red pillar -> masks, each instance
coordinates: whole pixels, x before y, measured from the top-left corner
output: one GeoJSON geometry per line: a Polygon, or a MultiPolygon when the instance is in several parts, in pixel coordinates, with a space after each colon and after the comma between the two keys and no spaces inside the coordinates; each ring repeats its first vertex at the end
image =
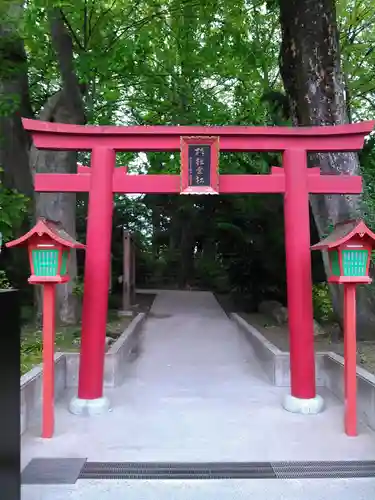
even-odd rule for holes
{"type": "Polygon", "coordinates": [[[316,396],[313,322],[310,238],[309,199],[307,172],[307,155],[305,150],[285,150],[283,157],[283,165],[285,172],[285,197],[284,201],[286,262],[287,272],[287,287],[290,345],[291,395],[300,399],[310,399],[316,396]]]}
{"type": "Polygon", "coordinates": [[[108,288],[110,269],[113,200],[112,187],[113,173],[115,165],[115,150],[98,147],[92,150],[91,163],[91,181],[88,210],[85,266],[81,348],[79,375],[78,398],[88,400],[103,398],[103,381],[107,314],[108,302],[108,288]]]}
{"type": "Polygon", "coordinates": [[[42,404],[42,438],[52,438],[54,431],[54,351],[55,329],[55,284],[47,283],[43,285],[43,367],[42,390],[43,395],[42,404]]]}
{"type": "Polygon", "coordinates": [[[348,436],[357,436],[357,404],[356,399],[357,389],[356,366],[356,284],[352,283],[344,284],[344,346],[345,358],[344,362],[345,382],[345,431],[348,436]]]}

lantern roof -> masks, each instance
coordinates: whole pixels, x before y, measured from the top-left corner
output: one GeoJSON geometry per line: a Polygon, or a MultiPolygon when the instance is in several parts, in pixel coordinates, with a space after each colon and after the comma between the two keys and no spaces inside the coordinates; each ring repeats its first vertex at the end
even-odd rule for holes
{"type": "Polygon", "coordinates": [[[362,219],[354,219],[336,224],[334,230],[325,238],[310,248],[313,250],[326,250],[335,248],[345,243],[357,235],[362,238],[365,236],[372,241],[375,247],[375,235],[366,225],[362,219]]]}
{"type": "Polygon", "coordinates": [[[60,222],[54,221],[44,218],[39,218],[34,227],[24,235],[17,239],[9,242],[5,245],[8,247],[19,246],[25,246],[30,238],[35,235],[40,236],[46,235],[56,242],[68,248],[74,248],[85,249],[85,245],[77,241],[64,230],[60,222]]]}

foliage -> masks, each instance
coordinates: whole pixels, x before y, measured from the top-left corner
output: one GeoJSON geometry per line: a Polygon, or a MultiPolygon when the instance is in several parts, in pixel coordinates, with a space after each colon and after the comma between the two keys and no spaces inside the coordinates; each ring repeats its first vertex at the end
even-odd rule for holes
{"type": "Polygon", "coordinates": [[[210,258],[204,258],[197,259],[195,270],[195,278],[199,286],[213,291],[219,293],[228,293],[231,291],[231,287],[228,275],[225,269],[224,270],[221,262],[213,260],[210,258]]]}
{"type": "Polygon", "coordinates": [[[73,291],[73,295],[74,295],[80,299],[84,298],[83,297],[84,289],[84,285],[83,280],[79,279],[77,279],[74,285],[73,291]]]}
{"type": "Polygon", "coordinates": [[[348,113],[351,120],[373,119],[375,108],[375,100],[374,96],[375,90],[375,43],[375,3],[370,0],[338,0],[336,8],[338,16],[342,57],[342,63],[345,79],[347,98],[348,113]]]}
{"type": "Polygon", "coordinates": [[[4,270],[0,270],[0,289],[7,289],[11,288],[11,285],[9,281],[5,271],[4,270]]]}
{"type": "Polygon", "coordinates": [[[41,362],[42,358],[43,347],[41,337],[37,337],[31,342],[27,339],[21,340],[21,350],[20,354],[21,358],[20,365],[21,371],[21,375],[25,374],[28,371],[34,366],[41,362]]]}
{"type": "Polygon", "coordinates": [[[374,231],[375,229],[375,137],[373,134],[366,143],[364,148],[360,155],[362,175],[363,175],[365,188],[364,189],[364,202],[365,204],[363,212],[366,222],[374,231]]]}
{"type": "MultiPolygon", "coordinates": [[[[42,332],[39,330],[35,330],[35,326],[32,324],[26,324],[23,329],[23,336],[21,342],[21,374],[24,374],[34,366],[42,362],[43,348],[42,332]]],[[[74,325],[67,327],[61,327],[61,329],[57,330],[55,337],[55,349],[60,352],[69,351],[77,351],[79,348],[79,344],[80,330],[79,326],[74,325]]]]}
{"type": "MultiPolygon", "coordinates": [[[[30,201],[27,197],[13,189],[5,189],[1,183],[0,177],[0,232],[2,237],[2,257],[6,252],[3,247],[6,242],[16,237],[18,231],[24,222],[29,212],[30,201]]],[[[23,270],[23,261],[13,262],[5,256],[3,260],[4,269],[0,271],[0,289],[11,288],[10,280],[14,286],[17,281],[17,277],[23,270]]],[[[2,171],[0,168],[0,176],[2,171]]]]}
{"type": "MultiPolygon", "coordinates": [[[[21,373],[22,375],[34,367],[42,362],[43,348],[42,333],[30,320],[25,323],[22,330],[21,349],[21,373]]],[[[77,324],[78,325],[61,326],[57,329],[55,337],[55,350],[58,352],[77,352],[80,347],[81,326],[77,324]]],[[[131,318],[123,318],[119,319],[117,310],[120,304],[116,304],[116,310],[108,310],[107,327],[107,332],[109,336],[118,335],[122,334],[125,328],[131,320],[131,318]]]]}
{"type": "MultiPolygon", "coordinates": [[[[15,232],[22,224],[28,212],[29,199],[27,197],[13,189],[6,189],[1,183],[1,178],[0,181],[0,231],[2,234],[4,243],[14,236],[15,232]]],[[[0,176],[2,171],[0,168],[0,176]]]]}
{"type": "Polygon", "coordinates": [[[323,322],[329,322],[334,320],[335,318],[328,284],[326,283],[313,284],[313,302],[314,316],[316,320],[323,322]]]}

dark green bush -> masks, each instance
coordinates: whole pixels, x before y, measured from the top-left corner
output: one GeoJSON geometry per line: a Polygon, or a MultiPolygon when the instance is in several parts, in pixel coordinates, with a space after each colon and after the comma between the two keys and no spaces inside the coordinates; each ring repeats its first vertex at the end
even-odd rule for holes
{"type": "Polygon", "coordinates": [[[313,301],[314,317],[317,321],[326,322],[333,321],[335,318],[331,298],[328,284],[326,283],[313,284],[313,301]]]}

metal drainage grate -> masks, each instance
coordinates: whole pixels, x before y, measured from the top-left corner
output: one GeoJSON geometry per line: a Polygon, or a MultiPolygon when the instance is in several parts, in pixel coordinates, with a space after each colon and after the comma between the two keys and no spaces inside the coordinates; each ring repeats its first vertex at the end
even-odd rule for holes
{"type": "Polygon", "coordinates": [[[81,472],[79,479],[157,479],[161,480],[166,479],[223,479],[246,478],[275,478],[275,474],[270,463],[257,462],[253,463],[159,463],[152,462],[134,463],[117,463],[87,462],[81,472]]]}
{"type": "Polygon", "coordinates": [[[157,480],[174,479],[274,479],[313,478],[346,478],[375,477],[375,461],[353,461],[345,462],[281,462],[209,463],[166,463],[144,462],[137,463],[95,462],[85,462],[78,479],[153,479],[157,480]]]}
{"type": "Polygon", "coordinates": [[[82,458],[35,458],[22,470],[21,479],[22,484],[73,484],[79,479],[152,479],[156,480],[175,479],[194,479],[198,480],[211,479],[267,479],[342,478],[364,478],[375,477],[375,461],[299,462],[236,462],[222,463],[218,462],[178,463],[148,462],[88,462],[82,458]]]}
{"type": "Polygon", "coordinates": [[[375,477],[375,461],[352,461],[322,462],[276,462],[271,464],[275,472],[276,477],[280,479],[306,478],[354,478],[375,477]]]}

